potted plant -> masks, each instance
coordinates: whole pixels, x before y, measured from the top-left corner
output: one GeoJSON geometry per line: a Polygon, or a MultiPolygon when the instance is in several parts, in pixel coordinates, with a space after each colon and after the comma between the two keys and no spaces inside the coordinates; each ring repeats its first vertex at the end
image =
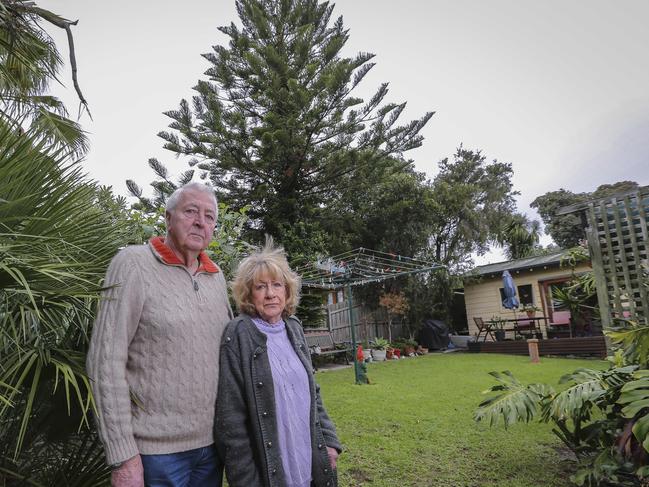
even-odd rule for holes
{"type": "Polygon", "coordinates": [[[402,348],[401,348],[403,356],[414,356],[416,355],[415,350],[416,352],[417,342],[413,339],[406,339],[401,343],[403,343],[402,348]]]}
{"type": "Polygon", "coordinates": [[[504,326],[506,322],[504,319],[498,316],[492,316],[490,320],[492,330],[494,334],[496,341],[505,341],[505,333],[504,326]]]}
{"type": "Polygon", "coordinates": [[[392,360],[394,357],[394,350],[392,347],[388,347],[387,349],[386,347],[386,360],[392,360]]]}
{"type": "Polygon", "coordinates": [[[530,318],[534,318],[537,311],[540,311],[540,308],[537,307],[531,303],[526,303],[522,308],[522,310],[526,312],[527,316],[530,318]]]}
{"type": "Polygon", "coordinates": [[[381,338],[375,338],[372,347],[372,356],[375,361],[382,361],[386,360],[386,356],[387,354],[386,350],[389,345],[389,341],[385,339],[381,338]]]}

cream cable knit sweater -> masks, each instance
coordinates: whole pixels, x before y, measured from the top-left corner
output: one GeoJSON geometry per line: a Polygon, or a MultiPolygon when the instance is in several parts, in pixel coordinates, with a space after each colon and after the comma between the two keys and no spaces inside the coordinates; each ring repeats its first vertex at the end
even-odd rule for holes
{"type": "Polygon", "coordinates": [[[124,248],[114,257],[107,272],[105,286],[113,286],[104,292],[94,326],[87,364],[98,413],[99,434],[104,444],[108,465],[121,462],[138,454],[158,454],[178,452],[206,446],[213,443],[214,406],[218,383],[220,339],[225,326],[232,316],[227,296],[225,280],[221,272],[199,272],[193,276],[182,266],[168,264],[152,244],[124,248]]]}

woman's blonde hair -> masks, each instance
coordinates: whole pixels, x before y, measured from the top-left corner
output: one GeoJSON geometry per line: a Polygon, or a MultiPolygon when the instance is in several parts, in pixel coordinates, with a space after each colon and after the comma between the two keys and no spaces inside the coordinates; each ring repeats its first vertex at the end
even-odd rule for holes
{"type": "Polygon", "coordinates": [[[299,276],[291,270],[282,247],[274,247],[272,238],[267,237],[266,243],[262,249],[245,258],[239,263],[232,285],[233,296],[239,312],[254,316],[258,314],[252,300],[252,290],[255,282],[262,274],[267,274],[270,278],[283,281],[286,289],[286,303],[282,314],[284,318],[294,314],[299,303],[301,285],[299,276]]]}

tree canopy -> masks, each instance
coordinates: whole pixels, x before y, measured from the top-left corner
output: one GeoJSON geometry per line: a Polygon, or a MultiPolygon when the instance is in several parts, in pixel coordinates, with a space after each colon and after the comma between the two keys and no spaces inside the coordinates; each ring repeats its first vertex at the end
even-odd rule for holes
{"type": "Polygon", "coordinates": [[[505,250],[506,255],[510,259],[518,259],[530,256],[542,250],[541,246],[539,245],[541,226],[537,220],[531,220],[525,215],[521,213],[514,213],[509,217],[502,221],[501,228],[501,232],[498,240],[505,250]]]}
{"type": "MultiPolygon", "coordinates": [[[[237,0],[239,23],[219,28],[230,40],[203,56],[211,63],[191,100],[181,100],[179,108],[165,113],[172,120],[168,130],[159,133],[166,148],[189,164],[177,182],[187,182],[197,175],[212,182],[220,199],[235,211],[246,208],[248,219],[243,238],[260,243],[267,232],[286,248],[293,263],[362,247],[439,262],[456,274],[470,266],[471,253],[484,253],[497,240],[502,221],[515,210],[511,164],[488,160],[481,152],[459,148],[453,156],[439,162],[439,173],[431,180],[416,172],[405,154],[423,142],[420,132],[432,115],[430,111],[414,121],[399,122],[406,104],[387,102],[388,84],[383,82],[369,99],[363,100],[354,93],[374,64],[372,54],[363,52],[347,58],[342,52],[349,37],[341,18],[333,18],[333,4],[311,0],[237,0]]],[[[438,317],[447,314],[445,302],[455,283],[449,273],[444,277],[421,276],[395,285],[411,288],[411,314],[430,312],[431,303],[436,303],[438,317]],[[446,289],[446,294],[424,293],[414,289],[427,286],[446,289]]],[[[146,198],[137,183],[128,180],[129,191],[139,198],[138,208],[151,212],[160,207],[175,186],[164,163],[152,158],[148,163],[156,175],[153,198],[146,198]]],[[[378,290],[368,290],[365,297],[378,303],[378,290]]]]}
{"type": "Polygon", "coordinates": [[[567,249],[578,245],[585,237],[581,222],[576,214],[562,215],[556,215],[559,208],[585,202],[594,199],[601,198],[629,190],[636,189],[638,184],[632,181],[622,181],[611,184],[599,185],[596,190],[591,193],[575,193],[562,188],[558,190],[549,192],[536,198],[530,205],[538,211],[545,226],[545,233],[550,235],[561,248],[567,249]]]}
{"type": "Polygon", "coordinates": [[[489,245],[497,240],[499,230],[502,220],[510,215],[515,209],[514,196],[519,193],[514,191],[511,179],[513,173],[511,164],[496,161],[487,162],[486,157],[479,151],[469,150],[459,147],[451,160],[443,159],[439,165],[440,171],[433,181],[431,187],[434,203],[430,232],[430,257],[437,262],[447,265],[451,269],[460,270],[465,266],[472,253],[484,253],[489,249],[489,245]]]}
{"type": "Polygon", "coordinates": [[[300,239],[306,231],[313,234],[321,230],[321,209],[353,189],[355,177],[377,165],[387,157],[401,159],[404,153],[422,143],[420,131],[432,116],[431,112],[400,126],[399,119],[406,103],[387,103],[388,84],[384,82],[367,102],[352,93],[373,66],[373,54],[363,52],[351,57],[342,56],[342,50],[349,36],[341,17],[332,19],[334,4],[312,0],[238,0],[236,4],[241,27],[231,24],[219,29],[230,38],[228,46],[216,46],[204,56],[212,65],[206,72],[207,80],[199,80],[194,88],[197,93],[190,102],[182,100],[178,109],[166,113],[172,120],[169,130],[159,134],[165,141],[164,147],[181,156],[187,156],[189,165],[200,170],[202,177],[209,178],[223,200],[235,209],[249,207],[250,227],[260,241],[260,233],[268,233],[284,243],[289,251],[296,250],[292,242],[300,239]]]}

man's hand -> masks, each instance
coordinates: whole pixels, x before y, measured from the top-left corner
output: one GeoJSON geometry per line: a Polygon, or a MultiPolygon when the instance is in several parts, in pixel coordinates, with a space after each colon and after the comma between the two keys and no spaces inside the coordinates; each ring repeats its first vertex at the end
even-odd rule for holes
{"type": "Polygon", "coordinates": [[[140,455],[137,455],[127,460],[117,468],[112,471],[111,478],[111,483],[112,487],[144,487],[144,478],[142,462],[140,455]]]}
{"type": "Polygon", "coordinates": [[[329,458],[330,464],[332,469],[336,469],[337,467],[337,459],[339,455],[336,449],[327,446],[327,451],[329,458]]]}

